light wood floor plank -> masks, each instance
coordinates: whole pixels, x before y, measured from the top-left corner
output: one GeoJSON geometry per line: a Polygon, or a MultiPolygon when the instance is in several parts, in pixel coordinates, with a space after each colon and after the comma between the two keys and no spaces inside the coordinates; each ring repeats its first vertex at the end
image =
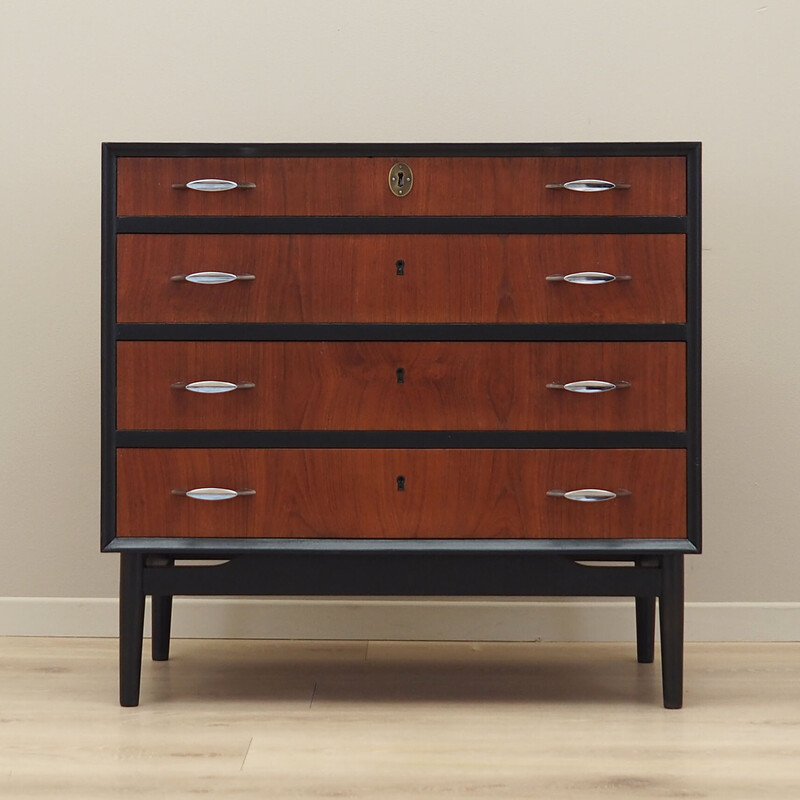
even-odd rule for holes
{"type": "Polygon", "coordinates": [[[788,800],[800,796],[800,644],[687,645],[685,709],[668,712],[661,707],[659,665],[637,665],[633,644],[560,644],[211,641],[175,640],[170,663],[144,662],[141,707],[124,710],[117,705],[116,642],[112,640],[0,638],[0,798],[195,798],[207,795],[228,798],[398,798],[616,798],[718,798],[728,800],[788,800]]]}

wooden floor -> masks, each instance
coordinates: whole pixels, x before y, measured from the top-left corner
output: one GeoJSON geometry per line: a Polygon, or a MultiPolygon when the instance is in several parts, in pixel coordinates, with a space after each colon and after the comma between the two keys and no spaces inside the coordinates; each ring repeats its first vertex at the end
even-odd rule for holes
{"type": "Polygon", "coordinates": [[[600,798],[716,798],[753,800],[800,798],[800,644],[687,645],[685,709],[668,712],[661,707],[659,665],[637,665],[633,645],[215,641],[175,640],[170,663],[144,662],[141,707],[124,710],[117,705],[116,642],[109,639],[0,638],[0,798],[92,799],[97,798],[404,798],[600,798]]]}

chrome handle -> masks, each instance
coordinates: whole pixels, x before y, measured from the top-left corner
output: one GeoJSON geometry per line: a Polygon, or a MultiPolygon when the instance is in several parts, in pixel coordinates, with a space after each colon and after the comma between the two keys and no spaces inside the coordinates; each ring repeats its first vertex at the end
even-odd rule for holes
{"type": "Polygon", "coordinates": [[[242,274],[238,275],[233,273],[214,271],[208,271],[204,272],[198,272],[185,275],[181,274],[172,276],[171,281],[179,282],[183,281],[196,284],[207,285],[223,284],[235,281],[248,281],[255,280],[255,276],[250,274],[242,274]]]}
{"type": "Polygon", "coordinates": [[[621,489],[614,491],[599,489],[578,489],[570,491],[554,490],[547,491],[546,495],[550,497],[562,497],[568,500],[579,502],[602,502],[612,500],[620,497],[629,496],[632,494],[629,490],[621,489]]]}
{"type": "Polygon", "coordinates": [[[171,495],[184,496],[194,499],[208,501],[216,501],[230,499],[237,497],[244,496],[255,495],[257,491],[250,489],[234,490],[225,488],[211,487],[205,487],[188,490],[180,489],[172,489],[171,495]]]}
{"type": "Polygon", "coordinates": [[[186,189],[205,192],[217,192],[228,191],[236,189],[252,189],[257,187],[254,183],[239,183],[231,180],[211,178],[193,180],[182,184],[180,183],[172,184],[172,189],[186,189]]]}
{"type": "Polygon", "coordinates": [[[546,389],[563,389],[570,392],[579,393],[600,393],[627,388],[631,386],[630,382],[624,381],[611,382],[599,380],[582,380],[565,383],[550,383],[546,384],[546,389]]]}
{"type": "Polygon", "coordinates": [[[552,184],[546,184],[546,189],[564,189],[579,192],[598,192],[607,191],[615,189],[631,189],[631,184],[614,182],[600,179],[576,179],[564,183],[552,184]]]}
{"type": "Polygon", "coordinates": [[[549,282],[564,282],[576,284],[591,285],[604,284],[616,281],[627,281],[631,280],[631,276],[627,275],[615,275],[603,272],[584,271],[565,275],[559,274],[555,274],[546,276],[545,280],[549,282]]]}
{"type": "Polygon", "coordinates": [[[210,394],[226,393],[239,389],[250,389],[255,388],[255,384],[251,382],[244,382],[234,383],[225,381],[213,380],[202,380],[189,383],[183,382],[176,382],[172,384],[170,388],[184,390],[197,393],[210,394]]]}

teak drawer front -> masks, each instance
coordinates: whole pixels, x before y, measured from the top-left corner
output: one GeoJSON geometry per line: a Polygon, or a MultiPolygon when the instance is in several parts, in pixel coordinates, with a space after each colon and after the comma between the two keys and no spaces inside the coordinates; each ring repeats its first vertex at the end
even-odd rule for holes
{"type": "Polygon", "coordinates": [[[396,158],[321,157],[229,158],[120,158],[117,167],[117,212],[118,216],[183,215],[224,216],[451,216],[580,215],[659,215],[680,216],[686,213],[686,174],[684,157],[420,157],[406,158],[399,152],[396,158]],[[397,161],[405,161],[413,171],[413,187],[406,196],[396,197],[389,189],[389,171],[397,161]],[[595,192],[579,192],[545,187],[583,179],[598,179],[631,187],[595,192]],[[203,179],[221,179],[240,184],[255,184],[254,188],[236,188],[229,191],[204,192],[172,187],[203,179]]]}
{"type": "Polygon", "coordinates": [[[482,323],[577,323],[584,322],[649,323],[685,322],[685,237],[681,234],[483,235],[225,235],[125,234],[117,237],[117,319],[121,322],[174,322],[423,323],[427,322],[482,323]],[[601,272],[629,279],[591,285],[546,280],[550,276],[586,271],[601,272]],[[240,280],[205,286],[171,278],[209,271],[255,276],[253,280],[240,280]]]}
{"type": "Polygon", "coordinates": [[[678,342],[122,342],[118,343],[118,429],[448,430],[683,430],[685,426],[685,344],[678,342]],[[631,384],[591,394],[569,391],[552,385],[589,380],[631,384]],[[225,393],[209,394],[186,390],[182,385],[211,380],[231,383],[225,393]]]}
{"type": "Polygon", "coordinates": [[[117,535],[122,537],[403,538],[575,538],[620,539],[682,538],[686,537],[685,452],[680,450],[494,450],[158,449],[118,450],[117,535]],[[631,493],[605,502],[577,502],[546,495],[551,490],[569,491],[588,488],[631,493]],[[225,500],[205,501],[171,493],[210,486],[256,493],[225,500]],[[398,491],[398,478],[403,478],[404,491],[398,491]]]}

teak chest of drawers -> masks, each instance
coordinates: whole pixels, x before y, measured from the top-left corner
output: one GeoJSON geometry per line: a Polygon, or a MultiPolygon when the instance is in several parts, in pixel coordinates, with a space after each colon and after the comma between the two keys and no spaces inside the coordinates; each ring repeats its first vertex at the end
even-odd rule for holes
{"type": "Polygon", "coordinates": [[[683,555],[700,551],[700,144],[694,143],[633,144],[383,145],[304,145],[106,144],[103,148],[103,550],[121,553],[120,622],[120,696],[122,705],[138,704],[145,595],[153,598],[153,659],[167,659],[173,595],[635,596],[638,659],[654,660],[655,598],[659,599],[664,705],[675,709],[682,704],[683,555]]]}

